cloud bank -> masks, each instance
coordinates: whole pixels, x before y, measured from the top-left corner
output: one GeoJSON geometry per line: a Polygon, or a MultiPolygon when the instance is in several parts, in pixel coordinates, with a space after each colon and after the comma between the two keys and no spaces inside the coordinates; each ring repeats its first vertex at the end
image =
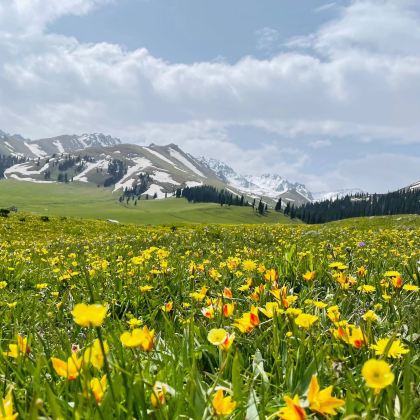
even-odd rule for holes
{"type": "MultiPolygon", "coordinates": [[[[264,60],[248,56],[233,64],[223,62],[171,63],[152,55],[144,48],[129,51],[118,45],[105,43],[89,44],[48,32],[48,24],[66,14],[82,15],[107,4],[108,0],[14,0],[0,2],[0,128],[34,137],[52,136],[62,133],[100,131],[119,136],[128,141],[165,143],[175,141],[193,153],[214,155],[215,151],[224,150],[223,158],[241,171],[274,171],[307,184],[313,190],[359,187],[373,191],[382,191],[402,186],[420,177],[420,153],[416,156],[420,143],[420,18],[416,2],[407,0],[357,0],[340,9],[337,16],[314,33],[291,39],[275,54],[264,60]],[[350,138],[355,148],[365,148],[368,143],[374,144],[364,158],[355,155],[331,156],[337,163],[332,169],[316,165],[316,156],[311,152],[327,153],[332,146],[350,138]],[[241,139],[229,135],[231,127],[249,127],[262,133],[244,147],[241,139]],[[395,161],[404,166],[404,173],[395,177],[395,161]],[[399,153],[388,153],[394,144],[401,148],[399,153]]],[[[277,41],[276,33],[265,28],[258,34],[261,49],[277,41]]]]}

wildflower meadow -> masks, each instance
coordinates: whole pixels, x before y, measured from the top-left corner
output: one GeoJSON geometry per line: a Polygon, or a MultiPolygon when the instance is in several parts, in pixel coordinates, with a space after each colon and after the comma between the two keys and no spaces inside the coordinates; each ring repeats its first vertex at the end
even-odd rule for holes
{"type": "Polygon", "coordinates": [[[400,223],[391,218],[372,223],[367,219],[358,223],[335,223],[321,226],[293,225],[143,227],[114,225],[105,222],[15,215],[0,220],[0,315],[1,319],[0,386],[0,418],[151,419],[316,419],[329,418],[356,419],[420,419],[420,318],[419,314],[420,224],[417,217],[400,223]]]}

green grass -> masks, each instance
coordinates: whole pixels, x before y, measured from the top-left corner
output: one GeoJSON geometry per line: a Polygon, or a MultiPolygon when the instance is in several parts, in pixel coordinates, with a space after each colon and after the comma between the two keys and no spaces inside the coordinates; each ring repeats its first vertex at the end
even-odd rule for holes
{"type": "Polygon", "coordinates": [[[213,402],[218,387],[222,387],[236,405],[231,414],[222,418],[232,420],[277,418],[288,397],[297,395],[308,419],[324,419],[309,402],[308,386],[315,374],[322,390],[341,400],[336,419],[394,419],[407,420],[420,418],[420,359],[419,330],[420,228],[383,227],[393,223],[393,218],[377,218],[369,228],[369,219],[358,219],[359,226],[353,226],[350,221],[317,226],[301,225],[188,225],[175,229],[159,226],[114,225],[101,221],[54,217],[45,222],[37,215],[0,217],[0,377],[0,401],[10,391],[17,419],[143,419],[160,420],[183,419],[209,420],[216,417],[213,402]],[[369,359],[380,359],[388,365],[394,376],[378,394],[370,388],[361,371],[369,359]],[[78,347],[77,358],[87,354],[97,338],[110,349],[105,359],[96,344],[96,365],[89,356],[76,374],[67,379],[67,369],[55,369],[52,358],[66,360],[78,347]],[[73,318],[75,304],[92,302],[105,305],[108,315],[97,329],[73,318]],[[121,337],[134,317],[156,333],[148,349],[139,343],[130,348],[121,337]],[[222,350],[208,339],[209,332],[217,327],[236,337],[228,350],[222,350]],[[93,397],[90,380],[106,376],[108,385],[99,405],[93,397]],[[152,397],[158,383],[166,384],[174,391],[165,395],[160,406],[153,406],[152,397]],[[401,347],[392,355],[388,346],[377,353],[372,346],[387,338],[401,347]],[[307,328],[296,319],[298,310],[317,319],[307,328]],[[24,336],[27,341],[13,357],[12,349],[24,336]],[[234,304],[230,316],[222,310],[224,304],[234,304]],[[338,328],[352,325],[351,335],[338,328]],[[372,310],[378,319],[364,318],[372,310]],[[162,310],[170,302],[174,303],[171,310],[162,310]],[[249,329],[239,328],[241,318],[249,329]],[[303,276],[313,271],[312,281],[303,276]],[[333,268],[332,262],[342,264],[341,268],[333,268]],[[329,308],[335,308],[331,318],[329,308]]]}
{"type": "Polygon", "coordinates": [[[0,208],[15,206],[21,211],[42,215],[61,216],[102,220],[115,219],[122,223],[147,224],[172,224],[209,223],[232,224],[291,223],[290,219],[273,211],[265,216],[256,215],[251,208],[233,206],[229,207],[210,203],[193,204],[181,199],[149,200],[140,200],[136,207],[131,200],[129,206],[118,203],[118,193],[112,194],[110,189],[98,188],[91,185],[84,185],[79,183],[61,184],[40,184],[10,180],[1,180],[0,185],[0,208]]]}

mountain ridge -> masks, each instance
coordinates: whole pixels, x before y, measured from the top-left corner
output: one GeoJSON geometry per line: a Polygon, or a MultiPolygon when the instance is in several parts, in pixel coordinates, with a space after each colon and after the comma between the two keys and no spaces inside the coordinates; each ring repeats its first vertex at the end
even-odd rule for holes
{"type": "MultiPolygon", "coordinates": [[[[220,189],[224,188],[237,195],[243,195],[251,199],[262,199],[272,205],[280,198],[284,206],[288,203],[298,205],[316,201],[331,200],[348,195],[364,193],[360,188],[338,190],[333,192],[325,192],[313,193],[306,188],[304,184],[289,181],[278,174],[240,174],[227,164],[217,159],[202,156],[197,158],[181,149],[178,145],[171,143],[164,145],[151,144],[147,146],[125,143],[118,138],[101,133],[63,135],[35,140],[28,139],[18,134],[8,134],[0,129],[0,155],[19,157],[19,163],[9,167],[0,168],[4,170],[4,176],[22,181],[50,183],[60,181],[92,182],[99,186],[112,186],[112,192],[133,188],[138,184],[141,176],[148,177],[146,194],[163,198],[178,188],[197,186],[206,184],[214,186],[220,189]],[[109,174],[110,166],[121,165],[119,172],[109,174]],[[22,158],[28,158],[27,162],[21,162],[22,158]]],[[[420,180],[404,188],[411,189],[420,188],[420,180]]]]}

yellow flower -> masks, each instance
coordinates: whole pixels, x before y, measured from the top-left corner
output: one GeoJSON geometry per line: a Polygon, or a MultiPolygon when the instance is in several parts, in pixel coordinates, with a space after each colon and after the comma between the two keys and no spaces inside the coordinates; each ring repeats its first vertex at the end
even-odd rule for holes
{"type": "Polygon", "coordinates": [[[378,319],[378,317],[373,310],[369,310],[361,317],[366,321],[370,321],[370,322],[379,320],[378,319]]]}
{"type": "Polygon", "coordinates": [[[335,330],[332,331],[335,337],[340,339],[356,348],[361,348],[366,342],[366,338],[363,333],[362,329],[352,324],[347,324],[346,320],[336,324],[339,327],[335,330]]]}
{"type": "Polygon", "coordinates": [[[255,327],[259,325],[260,321],[258,315],[258,309],[253,307],[250,312],[244,313],[241,318],[235,320],[234,326],[240,330],[241,332],[250,333],[255,327]]]}
{"type": "Polygon", "coordinates": [[[225,305],[224,303],[222,310],[224,317],[228,318],[229,317],[233,314],[235,308],[235,304],[233,303],[226,303],[225,305]]]}
{"type": "Polygon", "coordinates": [[[134,328],[140,326],[142,324],[142,320],[140,319],[132,318],[128,321],[127,322],[130,327],[130,328],[134,328]]]}
{"type": "Polygon", "coordinates": [[[162,311],[163,311],[167,313],[171,312],[173,309],[173,303],[174,302],[170,301],[166,303],[161,307],[162,311]]]}
{"type": "Polygon", "coordinates": [[[276,414],[281,420],[303,420],[307,419],[305,409],[300,405],[299,396],[295,395],[293,399],[287,396],[284,397],[284,401],[286,402],[286,406],[281,408],[276,414]]]}
{"type": "Polygon", "coordinates": [[[222,389],[218,389],[214,397],[213,396],[212,404],[214,411],[217,416],[221,417],[229,415],[233,412],[236,407],[236,402],[232,400],[230,396],[225,397],[222,389]]]}
{"type": "Polygon", "coordinates": [[[255,270],[257,266],[257,264],[252,260],[244,260],[242,264],[242,269],[245,271],[250,272],[255,270]]]}
{"type": "Polygon", "coordinates": [[[393,358],[400,358],[404,354],[408,353],[409,349],[402,345],[400,340],[395,339],[390,343],[391,338],[382,338],[377,341],[375,345],[371,345],[371,348],[375,350],[375,355],[382,355],[387,356],[393,358]]]}
{"type": "Polygon", "coordinates": [[[152,290],[153,288],[153,286],[149,285],[145,285],[143,286],[139,286],[139,290],[142,292],[148,292],[152,290]]]}
{"type": "Polygon", "coordinates": [[[0,289],[5,289],[3,288],[7,287],[7,282],[5,281],[0,281],[0,289]]]}
{"type": "Polygon", "coordinates": [[[120,340],[122,344],[126,347],[134,348],[139,347],[148,352],[152,351],[154,340],[154,330],[149,330],[147,326],[142,329],[134,329],[130,332],[125,332],[120,336],[120,340]]]}
{"type": "Polygon", "coordinates": [[[213,280],[217,280],[222,277],[222,276],[219,271],[213,268],[212,267],[209,271],[209,275],[213,280]]]}
{"type": "Polygon", "coordinates": [[[300,315],[303,311],[299,308],[288,308],[285,312],[285,314],[296,317],[300,315]]]}
{"type": "Polygon", "coordinates": [[[90,388],[94,396],[97,403],[98,403],[102,400],[107,387],[107,379],[106,375],[103,375],[101,379],[95,378],[91,379],[90,384],[90,388]]]}
{"type": "Polygon", "coordinates": [[[327,309],[327,315],[332,322],[338,322],[340,318],[341,313],[340,315],[339,307],[337,305],[333,306],[332,306],[327,309]]]}
{"type": "Polygon", "coordinates": [[[388,271],[386,272],[385,272],[384,276],[387,277],[392,278],[396,277],[400,277],[400,273],[396,271],[388,271]]]}
{"type": "Polygon", "coordinates": [[[360,266],[362,267],[357,268],[357,274],[362,277],[366,275],[367,273],[367,271],[365,267],[364,266],[360,266]]]}
{"type": "Polygon", "coordinates": [[[249,290],[250,286],[251,288],[252,282],[253,284],[252,278],[248,278],[244,284],[242,286],[238,287],[238,290],[241,291],[245,291],[249,290]]]}
{"type": "Polygon", "coordinates": [[[13,403],[12,388],[10,388],[5,398],[2,399],[1,402],[2,407],[0,407],[0,419],[9,420],[13,420],[17,418],[18,417],[18,413],[13,414],[13,403]]]}
{"type": "Polygon", "coordinates": [[[316,322],[319,318],[320,317],[304,313],[300,313],[295,320],[296,325],[303,328],[308,329],[312,326],[312,324],[316,322]]]}
{"type": "MultiPolygon", "coordinates": [[[[97,370],[102,369],[104,362],[104,355],[102,351],[101,345],[99,340],[95,339],[92,345],[85,350],[84,355],[84,362],[87,366],[90,362],[97,370]]],[[[109,347],[106,341],[103,342],[105,356],[109,351],[109,347]]]]}
{"type": "Polygon", "coordinates": [[[279,312],[280,311],[280,307],[278,302],[267,302],[264,309],[260,307],[259,309],[265,316],[269,318],[273,318],[275,314],[279,312]]]}
{"type": "Polygon", "coordinates": [[[310,410],[314,411],[323,415],[337,415],[336,409],[344,405],[345,401],[331,396],[332,386],[330,386],[320,391],[320,389],[316,375],[313,375],[311,381],[308,392],[308,396],[309,406],[310,410]]]}
{"type": "Polygon", "coordinates": [[[198,302],[201,302],[206,296],[206,294],[208,290],[206,287],[204,287],[198,292],[193,292],[188,295],[198,302]]]}
{"type": "Polygon", "coordinates": [[[371,359],[364,363],[362,370],[362,374],[366,382],[366,385],[371,388],[374,388],[377,394],[381,388],[382,389],[392,384],[394,380],[394,375],[391,370],[389,364],[382,360],[371,359]]]}
{"type": "Polygon", "coordinates": [[[101,326],[105,317],[107,313],[107,309],[105,306],[98,304],[82,304],[76,304],[71,313],[72,313],[75,323],[81,326],[86,327],[97,327],[101,326]]]}
{"type": "Polygon", "coordinates": [[[201,313],[207,318],[212,319],[214,318],[214,309],[213,305],[209,305],[208,307],[205,307],[201,309],[201,313]]]}
{"type": "Polygon", "coordinates": [[[82,366],[83,358],[81,357],[78,358],[76,353],[73,353],[71,357],[68,358],[67,362],[57,358],[51,358],[54,369],[59,376],[72,380],[76,379],[79,375],[82,366]]]}
{"type": "Polygon", "coordinates": [[[3,355],[14,358],[18,358],[20,356],[24,356],[29,353],[30,353],[30,348],[27,344],[27,338],[20,335],[18,335],[17,338],[17,344],[9,344],[9,351],[7,352],[3,352],[3,355]]]}
{"type": "Polygon", "coordinates": [[[225,287],[223,291],[223,297],[228,299],[232,299],[233,295],[231,289],[226,287],[225,287]]]}
{"type": "Polygon", "coordinates": [[[415,285],[411,284],[405,284],[403,287],[404,290],[409,291],[417,292],[419,291],[419,287],[415,285]]]}
{"type": "Polygon", "coordinates": [[[307,281],[312,281],[314,280],[316,276],[316,272],[314,271],[308,271],[303,275],[303,279],[307,281]]]}
{"type": "Polygon", "coordinates": [[[227,330],[221,329],[213,329],[209,331],[207,338],[210,343],[214,345],[221,345],[225,340],[228,334],[227,330]]]}
{"type": "Polygon", "coordinates": [[[150,398],[152,406],[156,408],[162,406],[166,404],[166,398],[167,394],[173,395],[176,393],[175,392],[168,384],[157,381],[154,385],[152,389],[152,392],[150,398]]]}
{"type": "Polygon", "coordinates": [[[271,269],[266,271],[264,277],[266,281],[269,281],[273,282],[277,280],[278,279],[278,275],[275,269],[271,269]]]}
{"type": "Polygon", "coordinates": [[[222,329],[213,329],[209,331],[207,338],[210,343],[214,345],[218,346],[223,350],[228,350],[232,344],[234,340],[235,336],[235,334],[229,334],[226,330],[222,329]]]}
{"type": "Polygon", "coordinates": [[[375,287],[371,285],[363,285],[357,288],[359,289],[356,290],[362,291],[364,293],[372,293],[376,291],[375,287]]]}

